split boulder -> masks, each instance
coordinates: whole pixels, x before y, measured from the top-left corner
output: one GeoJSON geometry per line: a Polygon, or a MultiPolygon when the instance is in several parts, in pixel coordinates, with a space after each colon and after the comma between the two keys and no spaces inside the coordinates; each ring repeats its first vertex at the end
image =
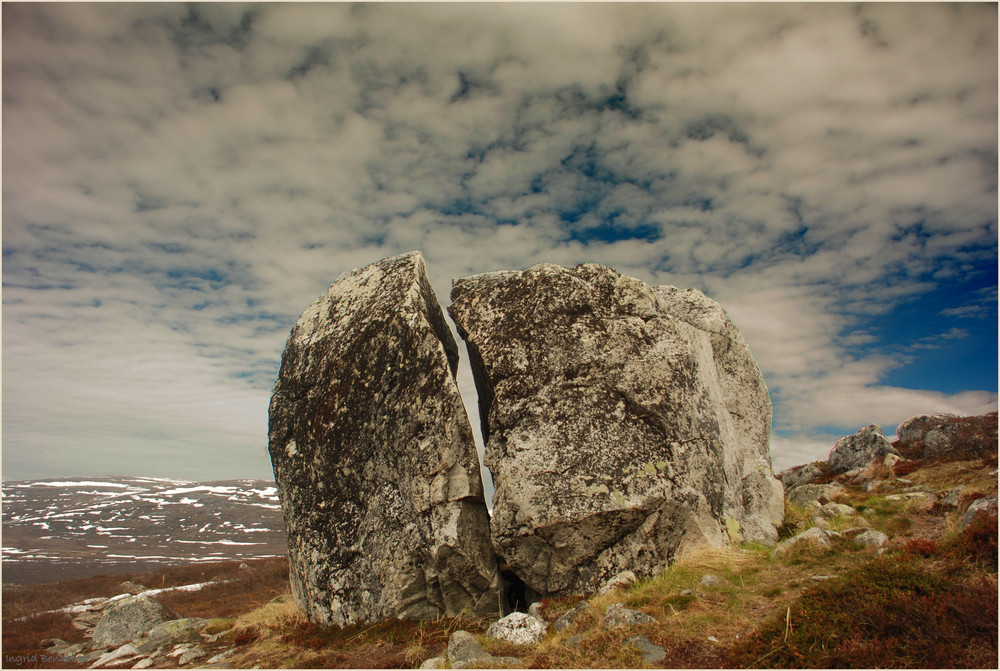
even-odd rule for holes
{"type": "Polygon", "coordinates": [[[298,606],[313,621],[341,626],[391,618],[420,619],[459,615],[479,616],[495,612],[500,581],[489,537],[489,522],[472,430],[455,380],[459,350],[426,274],[424,257],[416,251],[345,273],[304,311],[289,336],[270,404],[269,449],[287,529],[292,592],[298,606]]]}
{"type": "Polygon", "coordinates": [[[495,272],[454,280],[450,311],[468,347],[479,396],[488,465],[496,487],[491,524],[495,549],[527,587],[541,595],[587,592],[627,569],[644,578],[657,573],[678,553],[701,544],[722,545],[733,540],[775,541],[783,515],[783,490],[772,472],[768,447],[771,407],[764,380],[746,342],[720,305],[697,291],[651,286],[594,263],[568,268],[543,263],[524,271],[495,272]]]}

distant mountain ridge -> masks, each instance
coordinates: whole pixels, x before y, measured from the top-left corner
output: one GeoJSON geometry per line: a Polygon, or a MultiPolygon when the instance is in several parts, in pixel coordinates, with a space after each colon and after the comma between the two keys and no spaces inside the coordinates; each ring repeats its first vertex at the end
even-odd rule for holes
{"type": "Polygon", "coordinates": [[[274,482],[265,480],[230,480],[206,482],[127,476],[86,477],[2,482],[2,578],[4,583],[40,583],[103,574],[147,570],[159,565],[174,565],[197,562],[235,560],[284,555],[287,551],[283,519],[274,482]]]}

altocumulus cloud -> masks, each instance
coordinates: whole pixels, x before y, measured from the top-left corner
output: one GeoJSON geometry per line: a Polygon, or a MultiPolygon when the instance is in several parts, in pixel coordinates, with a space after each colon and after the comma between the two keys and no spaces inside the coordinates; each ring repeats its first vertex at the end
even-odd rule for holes
{"type": "Polygon", "coordinates": [[[997,121],[997,18],[995,5],[573,4],[6,4],[3,8],[3,465],[5,478],[123,473],[199,478],[267,477],[266,422],[268,397],[288,329],[304,307],[344,270],[411,249],[423,249],[443,302],[453,276],[540,263],[600,262],[646,281],[701,289],[725,304],[760,360],[775,402],[773,451],[777,468],[822,457],[837,436],[873,421],[888,427],[917,412],[981,413],[996,408],[997,121]],[[957,361],[948,381],[919,373],[934,355],[957,361]]]}

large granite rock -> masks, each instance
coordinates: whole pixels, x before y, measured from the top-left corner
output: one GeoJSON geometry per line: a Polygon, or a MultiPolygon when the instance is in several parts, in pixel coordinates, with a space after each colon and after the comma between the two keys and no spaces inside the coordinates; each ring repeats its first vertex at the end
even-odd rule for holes
{"type": "Polygon", "coordinates": [[[393,618],[416,619],[463,614],[473,616],[496,612],[499,581],[497,561],[490,545],[489,522],[473,435],[456,382],[458,348],[427,277],[422,254],[413,252],[345,273],[300,316],[288,339],[270,405],[269,449],[287,529],[293,598],[312,621],[337,625],[393,618]]]}
{"type": "Polygon", "coordinates": [[[479,394],[487,461],[496,487],[491,524],[495,549],[529,589],[543,595],[591,591],[625,569],[644,577],[657,573],[679,550],[702,543],[721,545],[731,539],[774,541],[783,515],[782,486],[772,474],[768,448],[771,404],[761,373],[746,343],[721,306],[697,291],[651,286],[591,263],[570,269],[544,263],[524,271],[501,271],[455,280],[450,311],[467,343],[479,394]]]}
{"type": "Polygon", "coordinates": [[[856,468],[863,468],[876,458],[891,454],[898,455],[898,451],[893,447],[884,436],[880,426],[872,424],[858,430],[853,436],[846,436],[837,441],[828,456],[828,462],[834,473],[843,473],[856,468]]]}
{"type": "Polygon", "coordinates": [[[919,415],[903,421],[897,429],[897,435],[901,442],[922,443],[922,457],[936,459],[947,458],[969,458],[997,452],[997,412],[979,416],[959,417],[951,415],[919,415]]]}
{"type": "Polygon", "coordinates": [[[919,440],[923,440],[926,434],[932,430],[938,428],[954,418],[954,415],[940,414],[925,414],[908,418],[899,424],[897,428],[896,434],[899,441],[904,442],[919,440]]]}

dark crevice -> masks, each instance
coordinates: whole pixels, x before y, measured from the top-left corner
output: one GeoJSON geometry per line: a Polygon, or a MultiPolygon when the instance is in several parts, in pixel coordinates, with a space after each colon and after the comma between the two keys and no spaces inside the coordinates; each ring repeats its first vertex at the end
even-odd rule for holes
{"type": "Polygon", "coordinates": [[[523,580],[506,564],[501,564],[500,571],[502,583],[501,587],[502,593],[502,601],[504,614],[515,612],[526,612],[531,604],[540,599],[540,594],[525,584],[523,580]]]}

